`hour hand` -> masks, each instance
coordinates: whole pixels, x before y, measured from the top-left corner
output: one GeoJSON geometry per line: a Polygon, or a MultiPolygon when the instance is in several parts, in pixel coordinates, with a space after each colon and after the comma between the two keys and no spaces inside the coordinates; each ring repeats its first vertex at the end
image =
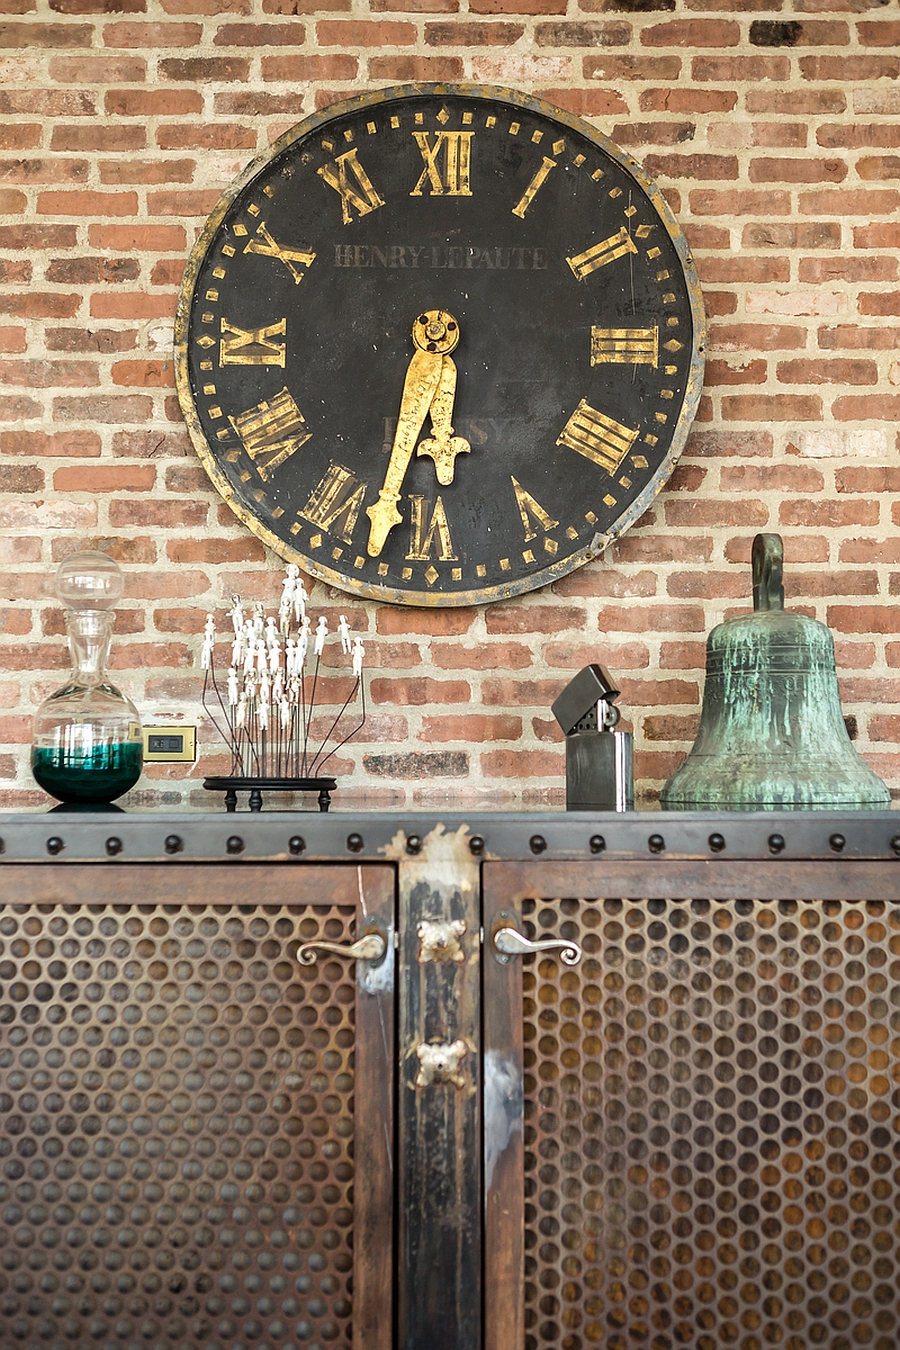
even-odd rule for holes
{"type": "Polygon", "coordinates": [[[431,402],[430,411],[432,427],[432,436],[420,442],[417,448],[417,456],[430,456],[433,460],[438,481],[443,487],[452,483],[455,471],[455,459],[458,454],[470,452],[470,444],[465,438],[453,435],[452,421],[457,375],[455,364],[449,355],[444,355],[439,383],[431,402]]]}

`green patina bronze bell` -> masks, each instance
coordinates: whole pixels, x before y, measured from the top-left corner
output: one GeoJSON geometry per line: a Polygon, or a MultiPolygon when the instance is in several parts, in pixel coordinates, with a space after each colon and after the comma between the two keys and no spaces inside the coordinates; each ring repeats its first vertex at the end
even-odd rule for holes
{"type": "Polygon", "coordinates": [[[801,615],[785,612],[782,580],[783,544],[779,535],[759,534],[752,545],[754,612],[730,618],[713,629],[707,640],[707,674],[699,732],[689,756],[663,787],[659,800],[667,809],[786,809],[887,808],[891,795],[879,777],[865,765],[849,739],[841,712],[832,637],[827,625],[801,615]]]}

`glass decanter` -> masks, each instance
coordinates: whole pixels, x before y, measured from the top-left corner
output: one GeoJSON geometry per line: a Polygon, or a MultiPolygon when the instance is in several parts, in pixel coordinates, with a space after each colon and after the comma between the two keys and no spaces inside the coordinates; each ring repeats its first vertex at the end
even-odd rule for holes
{"type": "Polygon", "coordinates": [[[72,669],[69,681],[43,701],[34,718],[31,766],[35,781],[52,796],[66,803],[108,803],[124,794],[137,782],[142,770],[142,736],[139,715],[130,700],[107,679],[106,666],[114,618],[113,607],[123,594],[123,578],[117,562],[101,552],[85,551],[70,555],[57,567],[55,593],[64,606],[72,669]]]}

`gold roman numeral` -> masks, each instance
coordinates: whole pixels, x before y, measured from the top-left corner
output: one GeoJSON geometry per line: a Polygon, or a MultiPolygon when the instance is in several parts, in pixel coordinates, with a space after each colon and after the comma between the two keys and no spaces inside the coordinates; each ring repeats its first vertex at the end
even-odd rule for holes
{"type": "Polygon", "coordinates": [[[542,167],[537,171],[519,202],[512,209],[512,213],[523,219],[536,194],[550,173],[556,167],[557,161],[543,156],[542,167]]]}
{"type": "Polygon", "coordinates": [[[255,329],[245,330],[232,324],[223,317],[221,322],[219,365],[271,365],[285,368],[285,343],[271,342],[270,338],[286,334],[286,317],[276,323],[255,329]]]}
{"type": "Polygon", "coordinates": [[[548,512],[537,502],[535,498],[524,489],[515,477],[511,475],[511,479],[524,531],[524,541],[529,542],[535,539],[538,534],[537,525],[545,534],[558,526],[559,522],[551,518],[548,512]]]}
{"type": "Polygon", "coordinates": [[[244,249],[244,253],[256,254],[277,259],[287,267],[297,285],[302,280],[306,270],[310,267],[316,256],[316,252],[304,250],[294,250],[282,247],[274,240],[267,228],[265,222],[261,221],[256,230],[255,236],[250,239],[244,249]]]}
{"type": "Polygon", "coordinates": [[[657,368],[659,352],[658,325],[651,328],[604,328],[593,326],[591,330],[591,365],[608,363],[640,365],[645,364],[657,368]]]}
{"type": "Polygon", "coordinates": [[[429,521],[428,516],[429,500],[423,496],[410,495],[411,510],[410,515],[410,546],[406,557],[408,561],[426,561],[430,559],[433,545],[437,543],[437,559],[441,561],[454,561],[458,559],[454,551],[448,521],[441,497],[437,497],[429,521]]]}
{"type": "Polygon", "coordinates": [[[617,233],[601,241],[584,252],[567,258],[566,260],[578,280],[582,280],[593,272],[626,254],[638,251],[626,227],[622,227],[617,233]]]}
{"type": "Polygon", "coordinates": [[[430,186],[430,195],[471,196],[470,179],[471,143],[475,132],[447,131],[435,132],[434,146],[430,145],[430,133],[419,131],[412,132],[422,156],[425,166],[410,195],[423,195],[423,185],[427,182],[430,186]],[[443,175],[440,170],[438,162],[440,151],[444,150],[443,175]]]}
{"type": "Polygon", "coordinates": [[[638,434],[639,428],[631,429],[591,407],[585,400],[581,400],[575,412],[570,418],[557,441],[557,445],[565,445],[602,467],[611,475],[615,474],[626,457],[638,434]]]}
{"type": "Polygon", "coordinates": [[[286,386],[271,400],[263,401],[229,420],[263,479],[267,480],[273,472],[310,439],[311,433],[307,430],[305,420],[286,386]]]}
{"type": "Polygon", "coordinates": [[[356,210],[358,219],[386,204],[373,186],[365,170],[358,160],[356,148],[336,157],[334,163],[321,166],[317,171],[324,181],[340,195],[343,224],[351,224],[354,219],[352,209],[356,210]]]}
{"type": "Polygon", "coordinates": [[[297,513],[318,527],[339,537],[347,544],[351,543],[354,529],[365,497],[366,485],[358,479],[346,468],[334,462],[330,462],[325,474],[311,494],[306,506],[297,513]]]}

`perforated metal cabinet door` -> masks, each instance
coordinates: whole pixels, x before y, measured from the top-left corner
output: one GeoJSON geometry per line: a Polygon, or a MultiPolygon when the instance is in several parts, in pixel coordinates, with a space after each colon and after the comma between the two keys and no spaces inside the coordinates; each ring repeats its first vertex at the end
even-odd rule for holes
{"type": "Polygon", "coordinates": [[[900,1342],[900,915],[897,871],[889,864],[847,863],[733,863],[485,864],[485,924],[488,936],[500,913],[516,916],[532,936],[572,938],[584,948],[581,963],[567,968],[555,954],[499,962],[484,951],[486,1250],[486,1350],[670,1350],[683,1346],[696,1350],[896,1349],[900,1342]]]}
{"type": "Polygon", "coordinates": [[[392,1343],[393,961],[394,873],[389,866],[4,865],[0,911],[0,1345],[132,1350],[301,1350],[388,1350],[392,1343]],[[391,943],[380,968],[327,955],[308,968],[294,959],[298,944],[319,938],[350,943],[367,921],[381,924],[391,943]]]}

